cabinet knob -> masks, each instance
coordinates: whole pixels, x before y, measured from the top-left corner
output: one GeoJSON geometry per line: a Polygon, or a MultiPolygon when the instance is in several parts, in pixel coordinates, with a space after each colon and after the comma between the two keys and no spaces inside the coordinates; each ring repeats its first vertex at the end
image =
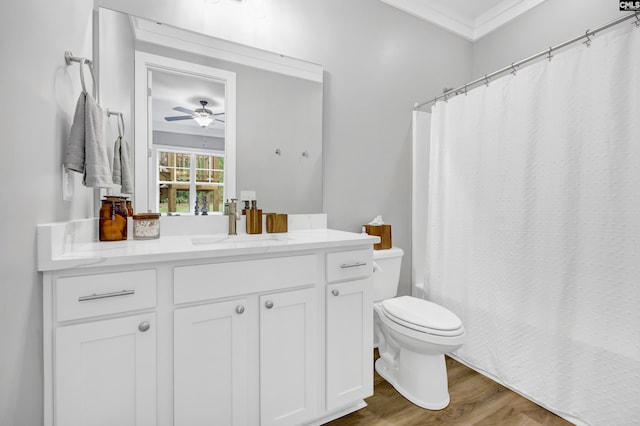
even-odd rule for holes
{"type": "Polygon", "coordinates": [[[139,331],[144,332],[148,331],[150,328],[150,324],[148,321],[144,321],[140,323],[138,327],[139,331]]]}
{"type": "Polygon", "coordinates": [[[271,300],[267,300],[269,301],[266,301],[265,306],[268,310],[269,309],[273,308],[274,304],[271,300]]]}
{"type": "Polygon", "coordinates": [[[334,289],[330,292],[335,296],[339,296],[340,294],[339,290],[338,289],[334,289]]]}
{"type": "Polygon", "coordinates": [[[235,310],[237,314],[243,314],[245,310],[245,307],[241,305],[238,305],[235,310]]]}

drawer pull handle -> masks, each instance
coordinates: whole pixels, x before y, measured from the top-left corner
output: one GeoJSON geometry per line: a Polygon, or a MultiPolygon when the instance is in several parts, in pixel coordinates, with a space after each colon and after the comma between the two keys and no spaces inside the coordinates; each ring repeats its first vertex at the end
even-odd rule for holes
{"type": "Polygon", "coordinates": [[[244,306],[240,305],[238,305],[235,310],[237,314],[243,314],[245,310],[244,306]]]}
{"type": "Polygon", "coordinates": [[[269,309],[273,308],[274,304],[271,300],[267,300],[269,301],[266,301],[265,306],[268,310],[269,309]]]}
{"type": "Polygon", "coordinates": [[[120,296],[131,295],[135,294],[135,290],[122,290],[122,291],[107,293],[88,295],[90,296],[82,296],[78,298],[79,302],[87,301],[120,296]]]}
{"type": "Polygon", "coordinates": [[[355,267],[366,266],[367,264],[367,262],[356,262],[352,263],[344,263],[339,266],[343,269],[355,267]]]}
{"type": "Polygon", "coordinates": [[[145,322],[141,322],[138,327],[139,331],[144,332],[148,331],[150,328],[150,323],[147,321],[143,321],[145,322]]]}
{"type": "Polygon", "coordinates": [[[340,294],[339,290],[338,289],[334,289],[330,292],[335,296],[339,296],[340,294]]]}

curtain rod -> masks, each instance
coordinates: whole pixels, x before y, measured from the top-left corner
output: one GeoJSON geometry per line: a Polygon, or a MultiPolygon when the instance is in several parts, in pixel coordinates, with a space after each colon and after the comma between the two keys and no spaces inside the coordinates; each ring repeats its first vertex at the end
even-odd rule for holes
{"type": "Polygon", "coordinates": [[[636,20],[634,23],[640,29],[640,12],[636,12],[624,16],[592,30],[588,30],[582,35],[573,38],[569,40],[545,50],[493,72],[457,88],[453,89],[445,89],[443,94],[432,99],[424,101],[420,103],[416,102],[413,107],[414,110],[417,110],[424,106],[442,99],[447,100],[448,98],[456,96],[463,93],[466,94],[468,89],[478,84],[483,83],[488,85],[491,78],[509,71],[515,74],[516,71],[519,66],[546,55],[550,60],[552,56],[551,53],[583,39],[588,39],[584,42],[588,46],[591,41],[590,36],[595,36],[595,34],[632,18],[635,16],[636,20]]]}

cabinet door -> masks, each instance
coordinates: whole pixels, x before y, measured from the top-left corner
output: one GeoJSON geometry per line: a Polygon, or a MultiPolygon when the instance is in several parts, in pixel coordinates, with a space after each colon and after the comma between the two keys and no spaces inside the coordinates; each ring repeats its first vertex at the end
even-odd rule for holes
{"type": "Polygon", "coordinates": [[[248,393],[247,376],[247,325],[246,298],[201,306],[178,309],[174,312],[174,396],[175,426],[221,425],[238,426],[247,424],[248,393]]]}
{"type": "Polygon", "coordinates": [[[300,424],[315,416],[317,411],[317,306],[316,289],[307,289],[260,296],[260,394],[261,426],[277,425],[281,426],[300,424]]]}
{"type": "Polygon", "coordinates": [[[60,327],[55,331],[55,402],[55,424],[59,426],[147,426],[156,425],[156,328],[155,313],[60,327]]]}
{"type": "Polygon", "coordinates": [[[373,315],[372,282],[371,278],[363,280],[336,284],[327,286],[327,309],[326,313],[327,329],[327,409],[331,410],[348,405],[373,394],[373,315]]]}

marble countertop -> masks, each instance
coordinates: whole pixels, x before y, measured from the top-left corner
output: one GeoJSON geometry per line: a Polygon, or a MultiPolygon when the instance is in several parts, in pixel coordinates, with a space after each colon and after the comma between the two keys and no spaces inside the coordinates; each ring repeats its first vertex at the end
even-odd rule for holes
{"type": "Polygon", "coordinates": [[[332,248],[345,248],[370,245],[379,242],[379,237],[328,229],[310,229],[296,230],[284,233],[228,236],[224,234],[194,234],[162,236],[154,240],[131,240],[111,242],[87,241],[58,241],[54,233],[47,233],[44,227],[43,233],[39,231],[38,271],[44,271],[101,266],[127,265],[151,262],[173,261],[279,253],[332,248]]]}

